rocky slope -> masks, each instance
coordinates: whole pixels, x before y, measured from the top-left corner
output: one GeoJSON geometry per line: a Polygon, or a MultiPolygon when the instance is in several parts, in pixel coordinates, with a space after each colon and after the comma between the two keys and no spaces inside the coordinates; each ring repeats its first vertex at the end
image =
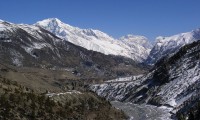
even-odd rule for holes
{"type": "Polygon", "coordinates": [[[152,70],[146,75],[134,77],[130,77],[125,79],[121,78],[121,80],[115,79],[117,80],[108,81],[107,83],[91,85],[91,89],[99,94],[97,95],[103,96],[110,100],[117,100],[126,102],[143,103],[151,104],[159,106],[167,106],[173,108],[172,112],[175,113],[179,110],[183,109],[187,111],[188,107],[192,106],[199,101],[199,97],[200,91],[199,93],[200,73],[200,41],[196,41],[181,48],[177,53],[172,56],[168,57],[167,56],[163,58],[157,62],[152,70]]]}
{"type": "Polygon", "coordinates": [[[6,63],[11,65],[29,67],[36,67],[55,70],[58,69],[69,71],[72,73],[85,79],[99,77],[97,78],[105,77],[103,78],[111,77],[115,77],[119,75],[137,74],[143,71],[139,65],[130,59],[119,56],[107,55],[100,53],[92,51],[87,50],[83,48],[72,44],[65,40],[59,38],[48,31],[40,27],[32,25],[20,24],[15,24],[3,21],[0,21],[0,57],[2,63],[6,63]]]}
{"type": "Polygon", "coordinates": [[[88,29],[79,29],[81,28],[71,26],[60,21],[59,19],[55,18],[49,18],[51,19],[46,19],[42,21],[37,22],[36,25],[42,27],[58,36],[59,37],[74,44],[85,48],[89,50],[97,51],[107,55],[109,54],[114,55],[119,55],[127,57],[132,59],[138,62],[143,62],[147,57],[152,46],[145,37],[141,36],[136,36],[130,35],[120,38],[120,40],[117,40],[110,36],[105,33],[98,30],[88,29]]]}
{"type": "Polygon", "coordinates": [[[197,29],[190,32],[182,33],[168,37],[163,37],[161,36],[156,38],[156,42],[154,46],[150,52],[149,56],[148,57],[145,61],[147,64],[155,64],[158,60],[167,55],[173,54],[177,52],[181,47],[187,44],[189,44],[195,41],[200,39],[200,29],[197,29]]]}

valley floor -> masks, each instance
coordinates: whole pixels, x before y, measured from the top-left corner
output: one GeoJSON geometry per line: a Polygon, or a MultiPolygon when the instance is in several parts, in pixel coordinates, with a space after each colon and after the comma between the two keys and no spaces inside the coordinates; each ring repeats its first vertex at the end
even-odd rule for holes
{"type": "Polygon", "coordinates": [[[117,101],[112,101],[111,104],[115,107],[124,111],[130,118],[129,120],[171,120],[170,116],[172,115],[168,112],[170,112],[170,108],[164,107],[158,107],[151,105],[142,104],[142,105],[135,104],[128,102],[130,103],[125,103],[117,101]]]}

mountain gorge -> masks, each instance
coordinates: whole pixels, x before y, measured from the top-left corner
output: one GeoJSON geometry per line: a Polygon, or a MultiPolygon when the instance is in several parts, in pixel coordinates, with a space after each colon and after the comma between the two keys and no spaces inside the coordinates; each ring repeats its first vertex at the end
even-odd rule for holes
{"type": "Polygon", "coordinates": [[[180,48],[177,53],[171,56],[166,56],[158,61],[150,71],[148,74],[142,76],[132,77],[124,79],[122,77],[120,81],[118,79],[101,84],[91,85],[91,89],[100,95],[105,97],[109,100],[116,100],[124,102],[131,102],[139,104],[144,104],[142,103],[149,104],[159,106],[165,106],[171,108],[172,116],[176,113],[181,111],[185,115],[187,116],[187,110],[198,104],[199,98],[199,91],[200,69],[200,41],[197,41],[180,48]]]}
{"type": "Polygon", "coordinates": [[[92,29],[83,29],[66,24],[56,18],[50,18],[38,22],[32,25],[24,24],[16,24],[0,20],[0,105],[0,118],[37,119],[83,119],[95,119],[99,120],[116,119],[122,120],[127,119],[127,114],[132,119],[140,120],[141,119],[162,119],[184,119],[193,117],[198,118],[200,98],[199,88],[200,76],[200,29],[193,30],[192,32],[183,33],[168,37],[157,37],[154,45],[151,44],[146,37],[137,35],[126,35],[116,39],[101,31],[92,29]],[[123,111],[117,109],[119,105],[123,111]],[[39,105],[41,101],[44,105],[39,105]],[[23,105],[22,101],[26,101],[23,105]]]}

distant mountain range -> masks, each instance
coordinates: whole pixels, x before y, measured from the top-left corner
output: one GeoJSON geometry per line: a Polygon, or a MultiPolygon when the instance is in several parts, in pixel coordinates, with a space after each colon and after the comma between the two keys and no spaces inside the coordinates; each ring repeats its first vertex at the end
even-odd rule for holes
{"type": "Polygon", "coordinates": [[[74,44],[85,48],[89,50],[97,51],[106,54],[119,55],[127,57],[132,59],[137,62],[141,62],[152,65],[156,63],[159,59],[167,55],[171,54],[175,52],[181,47],[185,45],[193,42],[199,39],[200,39],[200,29],[197,29],[190,32],[177,34],[170,37],[162,37],[160,36],[156,38],[156,40],[155,45],[153,45],[149,42],[147,38],[143,36],[133,35],[127,35],[122,37],[118,39],[115,39],[107,34],[98,30],[88,29],[79,29],[81,28],[71,26],[60,21],[59,19],[55,18],[49,18],[51,19],[46,19],[42,21],[37,22],[35,25],[42,27],[56,35],[61,38],[70,42],[74,44]]]}
{"type": "Polygon", "coordinates": [[[107,55],[110,54],[115,55],[119,55],[127,57],[132,59],[138,62],[143,62],[147,57],[152,47],[151,43],[149,42],[148,42],[147,38],[143,36],[139,36],[129,35],[122,37],[121,38],[117,40],[110,36],[105,33],[98,30],[88,29],[79,29],[81,28],[71,26],[60,21],[59,19],[55,18],[51,18],[41,21],[37,22],[35,25],[42,27],[51,32],[59,37],[76,45],[86,48],[86,49],[95,51],[103,53],[107,55]]]}
{"type": "MultiPolygon", "coordinates": [[[[179,34],[169,37],[157,37],[154,45],[151,44],[146,37],[135,35],[127,35],[120,38],[116,39],[99,30],[87,29],[82,29],[68,25],[55,18],[50,18],[38,22],[33,25],[23,24],[16,24],[0,20],[0,74],[1,82],[5,82],[6,79],[9,79],[20,82],[29,87],[29,82],[36,84],[37,89],[41,89],[46,90],[52,88],[56,90],[58,88],[61,90],[74,90],[76,85],[73,80],[81,80],[81,84],[79,90],[87,89],[88,87],[99,95],[105,97],[109,100],[116,100],[124,102],[151,104],[171,109],[171,114],[187,118],[189,114],[189,108],[196,116],[199,112],[195,112],[197,108],[193,109],[193,106],[198,106],[200,91],[200,45],[200,29],[192,30],[194,31],[179,34]],[[87,85],[96,82],[103,84],[87,85]],[[44,85],[49,86],[46,89],[44,85]],[[68,85],[72,86],[70,89],[68,85]],[[86,80],[87,84],[84,83],[86,80]]],[[[36,89],[32,85],[31,88],[36,89]]],[[[76,81],[78,84],[80,81],[76,81]]],[[[79,93],[77,90],[75,93],[79,93]]]]}
{"type": "Polygon", "coordinates": [[[137,63],[130,58],[126,58],[122,56],[106,55],[101,53],[85,49],[85,48],[75,45],[54,35],[54,34],[46,30],[39,26],[23,24],[15,24],[3,21],[0,21],[0,58],[1,62],[8,64],[13,65],[20,67],[38,67],[46,69],[59,70],[59,69],[69,71],[72,73],[85,79],[90,78],[106,79],[114,77],[135,74],[143,73],[145,70],[137,63]]]}
{"type": "MultiPolygon", "coordinates": [[[[127,35],[122,37],[118,39],[115,39],[102,31],[90,29],[79,29],[81,28],[71,26],[60,21],[59,19],[55,18],[51,18],[40,21],[33,25],[35,26],[39,26],[49,31],[54,34],[58,37],[79,46],[86,48],[86,49],[95,51],[100,52],[106,55],[118,55],[130,58],[137,62],[143,62],[147,64],[153,64],[161,58],[165,56],[166,55],[173,53],[186,44],[188,44],[200,39],[200,29],[197,29],[190,32],[182,33],[168,37],[164,37],[160,36],[156,38],[156,41],[154,45],[151,44],[146,37],[142,36],[134,35],[127,35]]],[[[0,21],[3,22],[3,20],[0,21]]]]}

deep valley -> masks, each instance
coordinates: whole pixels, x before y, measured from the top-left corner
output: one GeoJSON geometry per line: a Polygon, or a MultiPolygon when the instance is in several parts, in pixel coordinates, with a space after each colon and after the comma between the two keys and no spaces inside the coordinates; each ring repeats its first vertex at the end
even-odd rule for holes
{"type": "Polygon", "coordinates": [[[34,119],[41,120],[122,120],[192,120],[199,120],[200,92],[200,28],[190,32],[178,34],[170,37],[158,37],[154,45],[150,43],[146,37],[135,35],[128,35],[115,39],[105,33],[98,30],[77,28],[64,23],[56,18],[50,18],[38,22],[32,25],[24,24],[16,24],[1,20],[0,23],[0,119],[11,120],[9,119],[24,120],[34,119]]]}

